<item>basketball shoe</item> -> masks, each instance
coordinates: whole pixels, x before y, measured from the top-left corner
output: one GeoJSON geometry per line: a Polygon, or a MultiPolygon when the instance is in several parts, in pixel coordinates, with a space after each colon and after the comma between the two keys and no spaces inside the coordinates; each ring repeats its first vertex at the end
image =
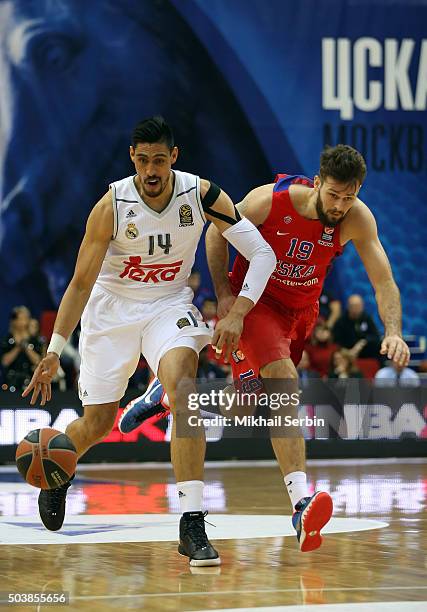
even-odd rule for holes
{"type": "Polygon", "coordinates": [[[157,414],[167,414],[168,408],[161,403],[165,395],[160,381],[155,377],[148,386],[144,394],[131,401],[126,407],[120,417],[118,424],[119,430],[123,433],[129,433],[138,427],[147,419],[157,414]]]}
{"type": "Polygon", "coordinates": [[[57,531],[62,527],[65,515],[66,495],[71,483],[75,476],[75,473],[67,483],[56,488],[48,490],[41,490],[39,495],[38,502],[40,516],[43,523],[46,528],[52,531],[57,531]]]}
{"type": "Polygon", "coordinates": [[[333,510],[333,504],[332,499],[328,493],[324,492],[317,492],[311,497],[304,497],[296,504],[292,519],[293,525],[297,532],[297,538],[302,552],[307,552],[319,548],[322,542],[322,537],[319,532],[331,518],[333,510]]]}
{"type": "Polygon", "coordinates": [[[218,553],[213,547],[209,541],[205,529],[205,517],[208,513],[199,511],[197,512],[185,512],[180,519],[180,540],[178,550],[179,554],[189,557],[190,561],[190,566],[213,566],[220,565],[221,561],[218,553]]]}

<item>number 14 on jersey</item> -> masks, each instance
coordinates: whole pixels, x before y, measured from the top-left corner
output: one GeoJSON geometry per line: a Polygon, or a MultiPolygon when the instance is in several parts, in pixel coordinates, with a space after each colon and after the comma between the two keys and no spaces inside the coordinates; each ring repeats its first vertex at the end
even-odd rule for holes
{"type": "Polygon", "coordinates": [[[156,245],[163,250],[165,254],[169,254],[170,250],[172,246],[170,235],[169,233],[165,234],[158,234],[156,241],[156,236],[152,235],[149,236],[149,250],[148,255],[154,255],[155,251],[156,245]]]}

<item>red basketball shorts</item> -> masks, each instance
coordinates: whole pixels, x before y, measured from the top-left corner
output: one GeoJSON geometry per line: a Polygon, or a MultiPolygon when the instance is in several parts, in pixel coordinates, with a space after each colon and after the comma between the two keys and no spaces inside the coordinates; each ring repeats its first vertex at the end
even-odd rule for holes
{"type": "Polygon", "coordinates": [[[239,344],[239,350],[233,353],[231,359],[233,380],[241,382],[242,390],[247,393],[256,388],[251,389],[250,379],[259,377],[260,369],[267,364],[282,359],[291,358],[296,367],[301,358],[305,343],[317,321],[319,309],[317,303],[301,309],[292,309],[279,304],[271,304],[260,300],[244,319],[244,328],[239,344]]]}

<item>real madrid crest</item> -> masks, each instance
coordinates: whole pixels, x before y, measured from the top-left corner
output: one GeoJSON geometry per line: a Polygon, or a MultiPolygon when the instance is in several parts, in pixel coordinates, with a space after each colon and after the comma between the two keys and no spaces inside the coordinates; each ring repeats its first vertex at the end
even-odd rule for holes
{"type": "Polygon", "coordinates": [[[188,204],[184,204],[180,206],[179,211],[180,222],[179,227],[192,226],[194,225],[193,218],[192,209],[190,205],[188,204]]]}
{"type": "Polygon", "coordinates": [[[125,234],[127,238],[132,240],[137,238],[139,234],[138,230],[135,224],[133,223],[129,223],[126,229],[125,234]]]}

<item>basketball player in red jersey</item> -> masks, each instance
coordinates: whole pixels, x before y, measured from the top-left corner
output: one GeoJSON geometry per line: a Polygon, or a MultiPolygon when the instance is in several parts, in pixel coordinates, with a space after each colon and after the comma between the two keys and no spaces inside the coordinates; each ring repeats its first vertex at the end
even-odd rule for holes
{"type": "MultiPolygon", "coordinates": [[[[259,187],[250,192],[236,208],[254,224],[276,253],[277,265],[258,303],[246,317],[238,351],[232,354],[233,380],[274,379],[285,381],[296,392],[298,387],[296,366],[300,360],[305,340],[310,334],[318,316],[318,302],[326,275],[333,259],[341,254],[346,243],[352,240],[361,258],[374,288],[379,311],[386,330],[380,353],[402,366],[409,362],[409,350],[401,335],[401,308],[399,292],[392,275],[390,264],[378,238],[375,220],[369,208],[357,197],[366,175],[366,165],[360,153],[345,144],[326,149],[321,155],[319,175],[312,180],[302,175],[279,174],[274,183],[259,187]]],[[[332,515],[332,501],[327,493],[320,492],[310,497],[307,488],[305,468],[305,445],[303,436],[272,437],[272,445],[280,466],[294,510],[293,520],[301,551],[313,550],[321,544],[320,530],[332,515]]],[[[227,243],[212,225],[206,235],[207,257],[218,300],[218,318],[226,316],[240,290],[248,264],[239,254],[229,275],[227,243]]],[[[128,431],[153,414],[153,400],[144,402],[144,397],[123,416],[129,421],[133,413],[134,421],[128,431]]],[[[220,353],[230,355],[230,349],[215,333],[212,342],[220,353]]],[[[154,395],[161,397],[161,389],[153,382],[154,395]]],[[[289,407],[290,415],[295,416],[298,409],[289,407]]]]}
{"type": "MultiPolygon", "coordinates": [[[[379,313],[386,329],[380,352],[399,365],[407,365],[410,355],[408,347],[402,338],[400,293],[392,275],[390,264],[378,237],[375,219],[368,207],[357,196],[366,175],[366,166],[362,155],[350,146],[339,145],[325,149],[321,155],[319,175],[312,180],[300,175],[278,174],[275,183],[259,187],[250,192],[238,206],[240,213],[254,223],[277,255],[277,265],[260,300],[245,320],[239,346],[243,360],[232,359],[233,378],[237,380],[251,376],[267,380],[280,379],[298,388],[296,367],[300,361],[305,341],[310,334],[318,316],[318,302],[328,270],[334,258],[341,254],[346,243],[352,241],[364,265],[374,289],[379,313]]],[[[332,515],[332,504],[328,494],[321,492],[308,497],[305,468],[305,444],[303,436],[271,437],[274,451],[282,471],[287,489],[295,512],[293,518],[301,550],[312,550],[320,545],[319,531],[332,515]]],[[[226,243],[213,226],[206,237],[208,262],[218,299],[218,314],[220,318],[226,315],[242,285],[247,263],[239,254],[236,258],[231,275],[227,275],[228,253],[226,243]]],[[[220,339],[217,343],[217,352],[225,350],[220,339]]],[[[211,343],[218,341],[215,334],[211,343]]]]}

